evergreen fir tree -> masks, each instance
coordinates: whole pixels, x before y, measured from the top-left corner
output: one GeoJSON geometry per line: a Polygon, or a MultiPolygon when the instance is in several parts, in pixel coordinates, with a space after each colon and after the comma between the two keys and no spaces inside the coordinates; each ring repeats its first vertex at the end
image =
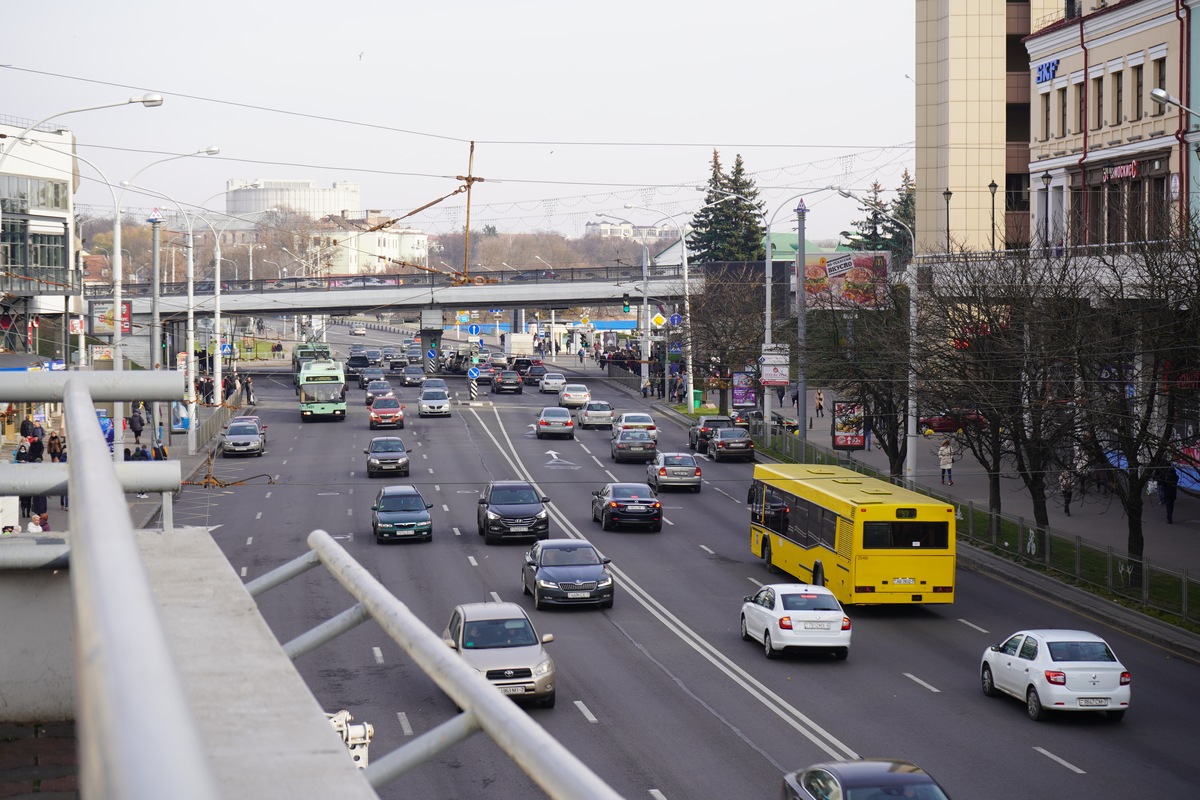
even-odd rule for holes
{"type": "Polygon", "coordinates": [[[901,184],[897,191],[897,196],[890,204],[889,213],[896,219],[908,226],[907,230],[893,219],[885,218],[884,228],[890,241],[889,249],[893,255],[893,268],[901,268],[912,260],[914,245],[912,237],[915,228],[916,189],[915,182],[906,168],[902,175],[901,184]]]}
{"type": "Polygon", "coordinates": [[[866,213],[866,217],[853,223],[855,231],[847,234],[849,246],[856,250],[867,251],[889,251],[891,247],[886,226],[887,219],[883,212],[887,208],[881,197],[883,189],[877,181],[872,183],[870,190],[860,207],[866,213]]]}
{"type": "Polygon", "coordinates": [[[763,259],[763,239],[765,231],[762,220],[763,204],[758,201],[758,191],[752,179],[747,176],[741,156],[736,156],[732,172],[726,175],[722,169],[719,152],[714,149],[704,207],[691,219],[692,231],[688,237],[689,257],[697,263],[728,261],[754,261],[763,259]]]}

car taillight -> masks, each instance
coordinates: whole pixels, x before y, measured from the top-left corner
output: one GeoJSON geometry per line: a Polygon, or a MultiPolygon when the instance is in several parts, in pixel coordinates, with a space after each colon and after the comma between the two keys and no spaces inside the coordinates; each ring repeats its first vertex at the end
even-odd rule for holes
{"type": "Polygon", "coordinates": [[[568,419],[566,423],[567,428],[568,427],[573,427],[573,421],[572,419],[568,419]]]}
{"type": "Polygon", "coordinates": [[[610,507],[615,509],[619,508],[619,504],[615,501],[611,501],[613,502],[610,502],[610,507]]]}
{"type": "Polygon", "coordinates": [[[849,618],[844,616],[842,621],[841,628],[843,631],[851,629],[851,622],[849,618]]]}
{"type": "Polygon", "coordinates": [[[646,427],[646,430],[651,431],[656,430],[656,426],[654,425],[650,425],[646,427]]]}
{"type": "Polygon", "coordinates": [[[661,503],[657,501],[653,503],[652,508],[659,509],[661,508],[661,503]]]}
{"type": "Polygon", "coordinates": [[[1120,676],[1120,686],[1128,685],[1131,681],[1131,674],[1127,671],[1123,671],[1120,676]]]}
{"type": "Polygon", "coordinates": [[[700,476],[701,478],[701,468],[697,467],[695,470],[695,477],[699,478],[700,476]]]}
{"type": "Polygon", "coordinates": [[[539,425],[545,426],[549,424],[547,420],[543,419],[539,421],[539,425]]]}
{"type": "Polygon", "coordinates": [[[661,476],[666,476],[667,474],[667,470],[665,467],[659,469],[658,474],[661,476]]]}
{"type": "Polygon", "coordinates": [[[792,630],[793,626],[791,618],[789,616],[785,616],[780,618],[778,623],[780,628],[786,630],[792,630]]]}
{"type": "Polygon", "coordinates": [[[1064,672],[1057,671],[1045,670],[1044,675],[1048,683],[1056,685],[1066,685],[1066,677],[1064,672]]]}
{"type": "Polygon", "coordinates": [[[953,593],[953,586],[935,586],[932,590],[933,593],[953,593]]]}
{"type": "Polygon", "coordinates": [[[723,441],[718,441],[717,445],[719,449],[720,448],[723,448],[727,446],[725,442],[723,441]]]}
{"type": "Polygon", "coordinates": [[[706,427],[701,427],[699,430],[700,433],[705,434],[709,433],[710,429],[706,427]]]}

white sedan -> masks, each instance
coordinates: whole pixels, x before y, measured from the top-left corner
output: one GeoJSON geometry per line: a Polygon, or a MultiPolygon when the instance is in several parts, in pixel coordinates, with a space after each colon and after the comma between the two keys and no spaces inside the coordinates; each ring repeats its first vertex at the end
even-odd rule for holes
{"type": "Polygon", "coordinates": [[[740,622],[740,632],[743,640],[760,642],[767,658],[776,658],[789,648],[818,649],[831,651],[839,661],[847,658],[851,641],[851,623],[833,593],[826,588],[807,584],[775,584],[762,586],[756,594],[744,598],[740,622]]]}
{"type": "Polygon", "coordinates": [[[1001,643],[991,646],[983,654],[980,668],[982,692],[989,697],[1007,694],[1024,701],[1027,715],[1036,722],[1045,719],[1048,711],[1104,711],[1111,720],[1121,720],[1130,704],[1130,672],[1120,663],[1107,643],[1097,635],[1079,630],[1037,629],[1017,632],[1001,643]]]}
{"type": "Polygon", "coordinates": [[[367,329],[363,326],[355,326],[349,331],[349,335],[354,336],[367,336],[367,329]]]}
{"type": "Polygon", "coordinates": [[[565,384],[559,394],[558,405],[561,407],[581,407],[591,400],[590,392],[586,385],[578,384],[565,384]]]}
{"type": "Polygon", "coordinates": [[[566,384],[565,376],[560,373],[548,372],[541,377],[539,384],[539,393],[560,393],[566,384]]]}
{"type": "Polygon", "coordinates": [[[418,415],[423,418],[429,416],[451,416],[450,401],[446,389],[426,387],[418,398],[418,415]]]}

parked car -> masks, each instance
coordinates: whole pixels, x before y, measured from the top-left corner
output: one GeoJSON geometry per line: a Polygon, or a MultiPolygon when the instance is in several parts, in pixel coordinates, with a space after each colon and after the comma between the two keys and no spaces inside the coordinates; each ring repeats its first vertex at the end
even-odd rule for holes
{"type": "Polygon", "coordinates": [[[748,431],[737,427],[719,428],[711,433],[708,440],[707,454],[714,462],[727,459],[736,458],[751,461],[755,460],[755,445],[748,431]]]}
{"type": "Polygon", "coordinates": [[[560,393],[566,384],[566,377],[561,373],[548,372],[543,375],[538,383],[539,389],[539,393],[560,393]]]}
{"type": "Polygon", "coordinates": [[[376,398],[386,397],[395,397],[395,392],[389,381],[383,380],[374,380],[367,384],[365,395],[365,405],[371,405],[376,398]]]}
{"type": "Polygon", "coordinates": [[[486,486],[478,502],[477,521],[478,533],[485,537],[485,544],[491,544],[506,538],[518,537],[549,538],[549,514],[545,506],[549,499],[540,495],[532,484],[525,481],[493,481],[486,486]]]}
{"type": "Polygon", "coordinates": [[[446,390],[434,388],[424,388],[418,400],[418,411],[419,417],[436,416],[451,416],[450,401],[446,390]]]}
{"type": "Polygon", "coordinates": [[[540,439],[548,437],[557,436],[574,439],[574,422],[569,410],[559,407],[548,407],[542,409],[538,416],[536,428],[536,438],[540,439]]]}
{"type": "Polygon", "coordinates": [[[827,588],[806,584],[773,584],[763,586],[754,594],[744,598],[740,616],[740,632],[743,640],[759,642],[763,647],[766,658],[773,659],[790,649],[817,649],[831,652],[840,661],[848,657],[852,631],[851,621],[832,592],[827,588]]]}
{"type": "Polygon", "coordinates": [[[951,409],[943,412],[919,417],[919,429],[925,436],[930,436],[936,433],[962,433],[966,427],[986,426],[987,420],[985,416],[973,410],[965,409],[951,409]]]}
{"type": "Polygon", "coordinates": [[[615,413],[611,405],[606,401],[590,400],[582,406],[577,413],[579,427],[585,430],[592,427],[607,427],[611,428],[614,422],[615,413]]]}
{"type": "Polygon", "coordinates": [[[563,407],[581,407],[591,400],[591,395],[586,385],[580,384],[566,384],[559,393],[559,405],[563,407]]]}
{"type": "Polygon", "coordinates": [[[432,504],[427,503],[417,488],[411,485],[395,485],[383,487],[378,493],[371,507],[372,515],[372,532],[378,544],[387,541],[419,538],[430,542],[432,538],[432,519],[430,511],[432,504]]]}
{"type": "Polygon", "coordinates": [[[1078,630],[1036,629],[1020,631],[984,651],[981,662],[981,682],[983,693],[990,697],[1007,694],[1024,701],[1027,715],[1034,721],[1044,720],[1051,711],[1102,711],[1114,722],[1123,719],[1131,699],[1131,674],[1120,662],[1104,639],[1092,633],[1078,630]]]}
{"type": "Polygon", "coordinates": [[[651,488],[645,484],[633,483],[610,483],[592,493],[591,509],[592,521],[600,523],[603,530],[608,531],[620,526],[646,527],[655,533],[662,530],[662,506],[651,488]]]}
{"type": "Polygon", "coordinates": [[[644,430],[629,430],[620,432],[610,443],[610,455],[615,462],[630,460],[651,461],[656,454],[656,443],[651,437],[650,433],[644,430]]]}
{"type": "Polygon", "coordinates": [[[492,393],[514,392],[518,394],[523,394],[523,386],[519,374],[512,370],[501,370],[492,381],[491,390],[492,393]]]}
{"type": "Polygon", "coordinates": [[[627,412],[618,416],[612,426],[612,437],[616,438],[620,432],[628,430],[642,430],[647,432],[652,440],[657,442],[658,436],[658,428],[655,420],[650,414],[642,412],[627,412]]]}
{"type": "Polygon", "coordinates": [[[222,457],[226,458],[237,455],[241,455],[261,457],[266,450],[266,434],[258,425],[250,422],[242,422],[229,425],[221,435],[222,457]]]}
{"type": "Polygon", "coordinates": [[[658,493],[664,486],[688,488],[697,493],[701,491],[702,481],[702,470],[695,456],[689,453],[674,453],[658,452],[647,465],[647,483],[658,493]]]}
{"type": "Polygon", "coordinates": [[[410,458],[402,440],[398,437],[376,437],[371,440],[368,447],[363,451],[366,456],[366,466],[368,478],[372,478],[383,472],[396,473],[403,477],[410,476],[410,458]]]}
{"type": "Polygon", "coordinates": [[[614,600],[614,579],[607,566],[612,560],[604,557],[586,540],[565,538],[540,541],[526,553],[522,568],[522,593],[533,596],[536,610],[549,605],[567,605],[596,604],[603,608],[612,608],[614,600]]]}
{"type": "Polygon", "coordinates": [[[403,386],[422,386],[426,379],[423,368],[419,366],[404,366],[401,368],[400,381],[403,386]]]}
{"type": "Polygon", "coordinates": [[[688,433],[688,443],[690,448],[696,451],[707,450],[708,440],[714,430],[721,428],[729,428],[734,426],[731,417],[718,415],[705,415],[699,417],[690,427],[688,433]]]}
{"type": "Polygon", "coordinates": [[[891,759],[862,759],[851,761],[822,763],[789,773],[783,777],[782,800],[829,800],[836,798],[851,800],[858,798],[919,798],[923,800],[949,800],[948,795],[932,777],[917,765],[907,761],[891,759]]]}
{"type": "Polygon", "coordinates": [[[373,430],[382,427],[393,427],[401,429],[405,428],[405,418],[404,411],[405,407],[396,397],[377,397],[368,409],[369,428],[373,430]]]}
{"type": "Polygon", "coordinates": [[[456,607],[442,635],[444,642],[461,656],[465,662],[489,680],[500,692],[517,700],[531,700],[546,708],[554,707],[556,695],[556,666],[542,645],[554,641],[553,634],[538,635],[524,609],[512,602],[467,603],[456,607]]]}

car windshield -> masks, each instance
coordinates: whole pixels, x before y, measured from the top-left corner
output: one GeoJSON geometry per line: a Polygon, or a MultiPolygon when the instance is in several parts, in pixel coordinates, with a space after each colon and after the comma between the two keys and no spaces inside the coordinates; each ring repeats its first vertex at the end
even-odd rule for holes
{"type": "Polygon", "coordinates": [[[586,386],[576,385],[566,385],[563,391],[566,393],[583,393],[587,391],[586,386]]]}
{"type": "Polygon", "coordinates": [[[372,405],[372,409],[394,409],[399,408],[400,404],[398,400],[394,398],[377,398],[372,405]]]}
{"type": "Polygon", "coordinates": [[[1116,662],[1115,656],[1104,642],[1096,641],[1083,641],[1081,642],[1051,642],[1047,643],[1051,659],[1057,662],[1079,661],[1086,662],[1116,662]]]}
{"type": "Polygon", "coordinates": [[[420,367],[409,366],[404,369],[404,374],[414,375],[418,375],[423,374],[423,369],[420,367]]]}
{"type": "Polygon", "coordinates": [[[404,444],[399,440],[384,440],[382,441],[375,441],[371,443],[370,449],[372,453],[387,452],[405,452],[404,444]]]}
{"type": "Polygon", "coordinates": [[[528,619],[520,619],[492,620],[481,620],[468,622],[464,627],[463,640],[463,649],[484,649],[538,645],[538,640],[528,619]]]}
{"type": "Polygon", "coordinates": [[[433,401],[448,400],[447,392],[440,390],[430,390],[432,391],[427,391],[422,394],[422,399],[426,401],[433,401]]]}
{"type": "Polygon", "coordinates": [[[247,424],[232,425],[228,430],[229,435],[236,436],[256,436],[259,432],[256,426],[247,424]]]}
{"type": "Polygon", "coordinates": [[[503,371],[500,376],[504,379],[509,379],[514,380],[519,379],[519,374],[514,371],[503,371]]]}
{"type": "Polygon", "coordinates": [[[543,548],[541,559],[541,564],[545,566],[565,566],[596,565],[601,563],[598,555],[594,549],[590,547],[543,548]]]}
{"type": "Polygon", "coordinates": [[[416,495],[395,495],[393,496],[384,496],[378,504],[378,511],[419,511],[425,509],[425,504],[422,498],[416,495]]]}
{"type": "Polygon", "coordinates": [[[653,493],[648,486],[614,486],[612,489],[612,497],[616,499],[642,499],[649,500],[653,498],[653,493]]]}
{"type": "Polygon", "coordinates": [[[689,455],[669,455],[664,457],[663,461],[665,466],[695,466],[695,461],[693,457],[689,455]]]}
{"type": "Polygon", "coordinates": [[[371,381],[367,387],[369,391],[386,391],[391,389],[390,384],[386,381],[371,381]]]}
{"type": "Polygon", "coordinates": [[[745,430],[737,428],[728,428],[718,432],[718,438],[722,440],[739,439],[746,439],[750,438],[750,434],[745,430]]]}
{"type": "Polygon", "coordinates": [[[709,428],[729,428],[733,422],[729,419],[710,418],[705,422],[705,426],[709,428]]]}
{"type": "Polygon", "coordinates": [[[835,611],[840,610],[839,604],[833,596],[817,593],[798,593],[794,594],[785,594],[781,596],[782,608],[789,611],[835,611]]]}
{"type": "Polygon", "coordinates": [[[611,406],[606,402],[589,402],[585,408],[586,411],[605,412],[611,411],[611,406]]]}
{"type": "Polygon", "coordinates": [[[564,419],[570,418],[570,411],[566,409],[550,408],[543,410],[542,415],[543,418],[564,419]]]}
{"type": "Polygon", "coordinates": [[[647,441],[651,440],[649,433],[643,430],[631,430],[629,431],[625,431],[620,434],[620,441],[647,441]]]}
{"type": "Polygon", "coordinates": [[[382,353],[379,349],[370,349],[366,351],[369,358],[374,358],[376,359],[381,357],[382,353]]]}
{"type": "Polygon", "coordinates": [[[491,495],[491,502],[495,504],[532,504],[539,503],[540,499],[534,490],[530,487],[503,487],[494,489],[491,495]]]}

